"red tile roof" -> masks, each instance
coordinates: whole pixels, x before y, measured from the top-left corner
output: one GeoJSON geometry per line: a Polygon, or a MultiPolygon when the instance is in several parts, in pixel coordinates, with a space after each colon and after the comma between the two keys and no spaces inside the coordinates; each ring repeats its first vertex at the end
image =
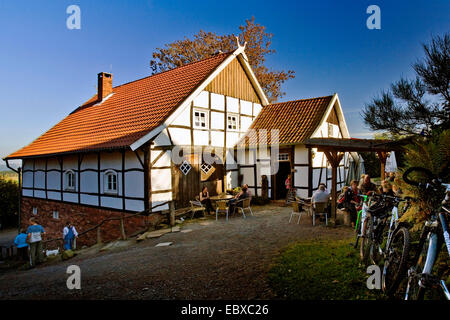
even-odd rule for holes
{"type": "Polygon", "coordinates": [[[309,138],[319,124],[331,101],[333,96],[322,97],[284,102],[265,106],[252,124],[246,138],[239,143],[239,146],[247,145],[266,144],[277,144],[275,136],[271,137],[270,130],[278,130],[278,144],[290,144],[303,143],[305,139],[309,138]],[[267,135],[263,134],[266,129],[267,135]]]}
{"type": "Polygon", "coordinates": [[[113,95],[97,105],[97,94],[49,130],[27,146],[9,155],[6,159],[95,150],[123,148],[127,147],[161,124],[231,53],[222,53],[207,59],[118,86],[113,88],[113,95]]]}

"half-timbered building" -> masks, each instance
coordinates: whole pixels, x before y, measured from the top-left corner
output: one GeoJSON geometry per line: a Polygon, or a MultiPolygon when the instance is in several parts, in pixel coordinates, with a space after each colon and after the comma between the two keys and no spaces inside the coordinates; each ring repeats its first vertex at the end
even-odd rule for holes
{"type": "MultiPolygon", "coordinates": [[[[30,144],[4,159],[22,159],[22,198],[21,221],[24,226],[30,216],[38,216],[51,235],[59,235],[65,222],[70,219],[81,231],[109,217],[116,217],[143,211],[150,213],[147,217],[137,216],[126,220],[125,228],[128,235],[154,222],[152,213],[168,209],[171,201],[175,208],[187,207],[205,184],[213,196],[246,182],[255,195],[261,195],[261,177],[264,173],[260,166],[265,160],[246,146],[247,160],[238,159],[237,151],[242,149],[238,142],[249,136],[248,130],[279,129],[279,173],[269,171],[269,196],[274,199],[282,197],[281,189],[286,173],[292,172],[294,184],[301,196],[309,196],[320,181],[328,182],[329,171],[323,155],[305,147],[302,142],[307,137],[349,137],[339,100],[337,95],[320,98],[281,103],[270,105],[248,62],[243,46],[232,52],[217,54],[207,59],[117,86],[113,86],[113,75],[106,73],[98,73],[98,92],[61,121],[30,144]]],[[[113,239],[119,236],[118,221],[112,221],[102,229],[104,239],[113,239]]],[[[342,166],[340,181],[344,181],[345,170],[342,166]]],[[[94,233],[88,242],[96,237],[94,233]]]]}

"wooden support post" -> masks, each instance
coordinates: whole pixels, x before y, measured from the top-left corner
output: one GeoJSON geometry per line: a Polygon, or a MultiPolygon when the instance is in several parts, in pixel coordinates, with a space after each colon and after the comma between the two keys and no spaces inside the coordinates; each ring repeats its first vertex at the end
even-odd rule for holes
{"type": "Polygon", "coordinates": [[[337,191],[337,168],[344,155],[344,153],[340,153],[336,151],[332,150],[324,150],[324,152],[328,160],[332,167],[332,179],[331,202],[331,217],[334,225],[336,222],[336,213],[337,191]]]}
{"type": "Polygon", "coordinates": [[[385,178],[385,168],[387,157],[387,152],[379,151],[378,150],[377,154],[380,160],[381,166],[380,170],[381,176],[381,180],[384,180],[385,178]]]}
{"type": "Polygon", "coordinates": [[[175,202],[171,201],[169,203],[170,216],[169,221],[171,226],[174,226],[175,224],[175,208],[174,203],[175,202]]]}
{"type": "Polygon", "coordinates": [[[127,238],[124,225],[124,219],[122,214],[120,221],[120,228],[121,236],[122,240],[126,240],[127,238]]]}

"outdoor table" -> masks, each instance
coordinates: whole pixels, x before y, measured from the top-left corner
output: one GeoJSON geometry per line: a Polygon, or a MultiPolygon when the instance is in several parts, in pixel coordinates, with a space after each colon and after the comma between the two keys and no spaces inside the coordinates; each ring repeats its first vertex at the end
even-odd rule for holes
{"type": "Polygon", "coordinates": [[[220,194],[222,195],[212,196],[211,195],[210,200],[213,201],[227,201],[233,199],[234,197],[233,195],[225,194],[220,194]]]}

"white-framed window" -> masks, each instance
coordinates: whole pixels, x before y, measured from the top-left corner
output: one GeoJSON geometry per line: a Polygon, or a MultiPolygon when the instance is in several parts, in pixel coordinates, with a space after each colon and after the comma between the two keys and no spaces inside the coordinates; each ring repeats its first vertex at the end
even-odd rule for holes
{"type": "Polygon", "coordinates": [[[181,164],[179,168],[181,172],[185,175],[187,175],[191,169],[192,167],[188,161],[184,160],[182,164],[181,164]]]}
{"type": "Polygon", "coordinates": [[[238,116],[236,115],[229,115],[231,114],[227,115],[227,130],[232,130],[230,131],[237,130],[238,130],[238,116]]]}
{"type": "Polygon", "coordinates": [[[53,219],[59,219],[59,212],[56,210],[54,210],[53,213],[53,219]]]}
{"type": "Polygon", "coordinates": [[[208,128],[208,115],[207,111],[200,110],[196,109],[194,109],[194,115],[193,124],[195,128],[206,129],[208,128]]]}
{"type": "Polygon", "coordinates": [[[278,160],[281,161],[289,161],[289,153],[279,153],[278,156],[278,160]]]}
{"type": "Polygon", "coordinates": [[[110,193],[117,194],[118,190],[118,177],[117,173],[113,170],[109,170],[105,172],[104,179],[104,192],[106,193],[110,193]]]}
{"type": "Polygon", "coordinates": [[[67,170],[65,173],[65,189],[68,190],[75,190],[76,186],[76,176],[73,170],[67,170]]]}
{"type": "Polygon", "coordinates": [[[329,123],[328,124],[328,137],[333,137],[333,124],[329,123]]]}
{"type": "Polygon", "coordinates": [[[38,211],[37,207],[33,207],[32,209],[32,213],[33,215],[37,215],[38,211]]]}

